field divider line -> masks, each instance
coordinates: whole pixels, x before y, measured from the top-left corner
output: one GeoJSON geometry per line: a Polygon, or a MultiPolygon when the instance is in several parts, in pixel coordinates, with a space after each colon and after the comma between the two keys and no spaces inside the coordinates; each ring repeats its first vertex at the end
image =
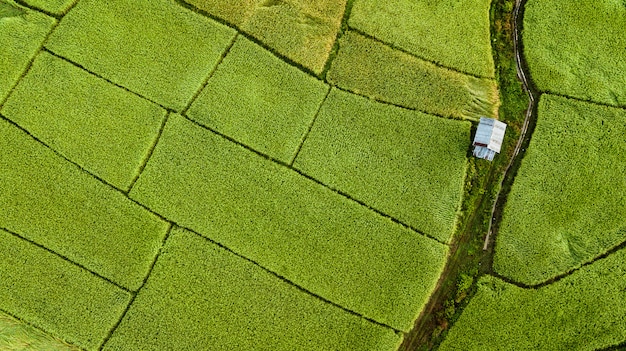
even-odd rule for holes
{"type": "Polygon", "coordinates": [[[213,133],[220,137],[245,149],[261,157],[278,165],[286,168],[313,182],[318,184],[339,195],[358,204],[379,215],[415,233],[449,247],[449,243],[444,242],[409,225],[396,218],[381,211],[363,202],[340,190],[330,186],[319,180],[291,166],[283,161],[276,159],[234,139],[212,128],[203,125],[184,115],[182,116],[197,126],[213,133]]]}
{"type": "Polygon", "coordinates": [[[342,36],[349,30],[348,21],[351,15],[355,0],[347,0],[346,4],[340,25],[334,40],[333,45],[325,64],[320,75],[320,76],[325,82],[328,73],[332,65],[332,63],[338,54],[339,50],[339,41],[342,36]]]}
{"type": "Polygon", "coordinates": [[[220,243],[198,233],[191,229],[184,227],[180,227],[202,238],[212,244],[217,246],[234,255],[252,264],[278,279],[294,287],[300,291],[334,307],[338,308],[349,314],[360,318],[384,328],[391,330],[397,334],[401,334],[404,335],[404,331],[395,328],[389,325],[382,323],[342,306],[323,297],[297,284],[285,277],[265,267],[253,260],[245,256],[234,251],[228,247],[220,243]]]}
{"type": "Polygon", "coordinates": [[[62,154],[55,150],[20,126],[19,125],[0,114],[0,119],[4,120],[14,126],[45,147],[69,163],[76,167],[82,172],[98,181],[113,190],[119,193],[127,199],[163,221],[166,222],[172,223],[172,221],[155,212],[151,209],[144,205],[129,197],[129,195],[120,189],[114,186],[98,176],[91,173],[75,162],[69,159],[62,154]]]}
{"type": "Polygon", "coordinates": [[[51,151],[69,163],[75,166],[81,171],[94,178],[98,181],[108,186],[125,195],[124,191],[116,187],[102,178],[90,172],[77,163],[71,160],[64,155],[60,152],[50,146],[32,134],[27,130],[18,124],[14,122],[6,117],[0,113],[0,119],[4,120],[20,130],[21,131],[26,134],[37,142],[51,151]]]}
{"type": "Polygon", "coordinates": [[[45,329],[22,318],[0,307],[0,312],[14,319],[20,323],[26,325],[35,329],[41,333],[57,341],[60,341],[65,344],[80,350],[84,350],[84,349],[64,339],[59,335],[49,332],[45,329]]]}
{"type": "Polygon", "coordinates": [[[380,39],[357,28],[349,26],[347,30],[354,32],[366,38],[386,46],[396,51],[398,51],[410,56],[421,61],[429,63],[434,65],[440,68],[448,70],[457,73],[472,77],[479,79],[486,79],[490,80],[495,81],[495,77],[482,76],[466,72],[447,66],[441,64],[435,61],[430,60],[418,55],[408,51],[394,44],[385,41],[380,39]]]}
{"type": "Polygon", "coordinates": [[[230,52],[240,34],[238,31],[234,36],[229,44],[218,60],[216,65],[207,76],[203,81],[200,87],[194,94],[184,108],[180,112],[180,114],[186,114],[188,110],[208,84],[210,80],[219,68],[219,67],[230,52]]]}
{"type": "Polygon", "coordinates": [[[145,276],[141,285],[137,290],[131,293],[132,295],[130,300],[125,309],[118,320],[111,329],[100,346],[98,350],[102,350],[103,348],[110,339],[121,323],[133,304],[137,296],[141,290],[147,282],[154,268],[159,257],[162,252],[169,237],[175,225],[171,222],[170,222],[167,229],[163,239],[157,252],[149,268],[147,275],[145,276]]]}
{"type": "Polygon", "coordinates": [[[27,242],[54,255],[55,256],[89,273],[97,278],[101,279],[118,288],[128,293],[132,294],[132,290],[129,289],[117,283],[112,280],[101,275],[70,259],[69,258],[50,249],[7,228],[0,227],[0,229],[8,233],[17,238],[27,242]]]}
{"type": "Polygon", "coordinates": [[[156,137],[155,138],[153,143],[150,147],[142,162],[138,171],[134,178],[132,180],[130,184],[124,192],[127,196],[132,190],[132,189],[140,177],[152,156],[160,140],[168,120],[172,112],[166,112],[156,137]]]}
{"type": "Polygon", "coordinates": [[[20,74],[20,76],[11,87],[9,91],[4,100],[0,101],[0,110],[1,110],[19,84],[30,71],[32,67],[35,60],[41,51],[45,50],[45,45],[48,40],[54,31],[60,23],[60,19],[55,19],[55,22],[47,34],[39,47],[36,51],[34,55],[30,58],[25,70],[20,74]]]}
{"type": "Polygon", "coordinates": [[[611,108],[626,110],[626,105],[609,105],[611,104],[596,101],[588,100],[568,95],[554,92],[547,90],[543,90],[542,93],[554,96],[565,98],[571,100],[590,104],[600,106],[611,108]]]}
{"type": "Polygon", "coordinates": [[[307,130],[304,135],[292,159],[288,165],[292,168],[297,158],[300,153],[303,146],[311,132],[323,106],[327,99],[332,89],[331,86],[328,86],[328,89],[324,97],[318,107],[309,125],[307,130]]]}
{"type": "Polygon", "coordinates": [[[334,88],[350,94],[364,98],[374,102],[394,107],[413,112],[417,112],[431,116],[438,117],[444,119],[452,120],[457,121],[467,121],[473,124],[477,124],[477,120],[452,116],[447,116],[415,108],[405,106],[401,105],[388,101],[373,97],[360,93],[354,91],[348,88],[338,86],[332,83],[328,83],[334,88]]]}
{"type": "Polygon", "coordinates": [[[238,26],[233,24],[228,21],[216,16],[189,3],[183,0],[173,0],[182,7],[204,17],[237,31],[242,36],[271,53],[278,58],[288,64],[295,67],[301,71],[320,80],[320,75],[308,68],[282,54],[277,51],[252,35],[247,33],[238,26]]]}
{"type": "Polygon", "coordinates": [[[591,265],[595,263],[600,260],[608,258],[611,255],[621,250],[626,250],[626,240],[612,247],[612,248],[607,251],[595,257],[589,261],[583,263],[578,267],[568,270],[568,271],[555,276],[541,283],[535,284],[530,284],[521,283],[507,277],[503,276],[498,273],[494,272],[489,274],[493,276],[515,286],[526,289],[539,289],[557,282],[571,275],[587,266],[591,265]]]}
{"type": "Polygon", "coordinates": [[[52,55],[57,58],[65,61],[84,71],[117,87],[140,98],[160,107],[164,110],[168,112],[178,112],[173,109],[165,106],[151,99],[146,97],[123,86],[114,82],[109,79],[104,77],[99,74],[92,71],[88,69],[84,66],[57,53],[44,46],[41,50],[45,52],[52,55]]]}
{"type": "MultiPolygon", "coordinates": [[[[14,0],[17,4],[32,11],[41,13],[49,17],[50,17],[54,18],[59,21],[62,19],[63,15],[58,15],[40,8],[36,6],[31,5],[22,0],[14,0]]],[[[72,7],[74,6],[73,4],[72,7]]]]}

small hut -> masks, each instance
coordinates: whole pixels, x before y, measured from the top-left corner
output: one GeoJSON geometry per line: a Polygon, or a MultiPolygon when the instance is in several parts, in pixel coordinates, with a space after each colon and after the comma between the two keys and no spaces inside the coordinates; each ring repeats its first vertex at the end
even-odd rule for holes
{"type": "Polygon", "coordinates": [[[473,143],[474,148],[473,155],[477,157],[492,161],[496,153],[500,153],[502,143],[507,125],[504,123],[491,118],[481,117],[473,143]]]}

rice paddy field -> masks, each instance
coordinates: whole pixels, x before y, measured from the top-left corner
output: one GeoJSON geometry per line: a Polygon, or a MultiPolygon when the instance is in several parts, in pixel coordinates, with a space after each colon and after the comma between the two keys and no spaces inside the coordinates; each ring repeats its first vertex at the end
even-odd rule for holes
{"type": "Polygon", "coordinates": [[[549,0],[527,0],[524,13],[523,52],[540,97],[531,138],[509,192],[491,249],[480,251],[492,200],[521,127],[521,116],[511,116],[509,84],[521,86],[512,71],[506,76],[496,40],[511,27],[495,23],[494,9],[513,9],[513,0],[406,1],[334,0],[0,0],[0,350],[100,351],[169,350],[352,350],[366,351],[469,350],[600,350],[626,343],[625,301],[626,113],[623,100],[623,3],[609,0],[562,5],[549,0]],[[494,164],[472,158],[472,140],[480,116],[505,120],[512,131],[494,164]],[[586,22],[607,22],[601,36],[586,22]],[[416,334],[429,336],[416,344],[416,334]]]}

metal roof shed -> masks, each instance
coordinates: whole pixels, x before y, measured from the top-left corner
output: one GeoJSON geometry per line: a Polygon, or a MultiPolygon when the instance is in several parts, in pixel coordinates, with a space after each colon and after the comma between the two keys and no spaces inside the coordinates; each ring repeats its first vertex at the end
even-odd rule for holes
{"type": "Polygon", "coordinates": [[[474,156],[492,161],[496,153],[500,153],[501,147],[504,137],[507,125],[504,123],[491,118],[481,117],[473,143],[474,149],[474,156]]]}

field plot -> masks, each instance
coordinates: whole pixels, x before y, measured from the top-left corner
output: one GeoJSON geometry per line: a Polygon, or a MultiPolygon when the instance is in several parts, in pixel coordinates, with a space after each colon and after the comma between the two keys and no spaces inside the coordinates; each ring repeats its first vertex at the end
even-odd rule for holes
{"type": "Polygon", "coordinates": [[[540,90],[618,106],[626,106],[626,15],[626,8],[623,1],[613,0],[581,1],[529,0],[525,9],[523,39],[525,51],[531,75],[540,90]]]}
{"type": "Polygon", "coordinates": [[[536,129],[509,196],[497,240],[494,267],[497,272],[514,280],[527,284],[536,284],[580,266],[626,240],[626,157],[626,145],[624,137],[626,133],[626,110],[599,106],[544,94],[539,103],[539,115],[536,129]]]}
{"type": "Polygon", "coordinates": [[[351,31],[344,34],[339,41],[339,50],[328,73],[327,79],[331,83],[341,88],[379,100],[438,115],[460,119],[478,120],[480,116],[496,118],[499,105],[498,93],[495,81],[483,78],[477,78],[443,68],[392,48],[375,40],[351,31]]]}
{"type": "Polygon", "coordinates": [[[228,22],[256,38],[280,54],[318,74],[321,73],[328,59],[340,27],[346,6],[347,0],[247,0],[234,2],[230,0],[185,0],[186,2],[228,22]]]}
{"type": "Polygon", "coordinates": [[[425,59],[459,71],[477,76],[494,78],[495,74],[490,42],[489,0],[426,1],[400,0],[379,1],[375,0],[355,0],[349,22],[350,26],[425,59]]]}
{"type": "Polygon", "coordinates": [[[82,269],[43,249],[16,237],[0,229],[0,304],[0,309],[9,313],[17,315],[38,327],[55,335],[63,335],[66,340],[89,350],[98,348],[110,330],[120,317],[130,300],[130,294],[82,269]]]}
{"type": "Polygon", "coordinates": [[[216,65],[234,37],[236,31],[183,8],[171,0],[114,0],[103,2],[99,0],[82,0],[66,17],[51,36],[46,46],[53,52],[69,59],[110,80],[169,108],[180,111],[187,105],[216,65]]]}
{"type": "Polygon", "coordinates": [[[286,168],[270,162],[199,127],[175,114],[170,118],[154,154],[129,196],[181,225],[192,229],[273,271],[316,294],[375,320],[402,330],[409,329],[434,287],[446,259],[447,246],[410,231],[315,183],[286,168]]]}
{"type": "Polygon", "coordinates": [[[402,339],[391,330],[359,318],[309,295],[251,263],[194,234],[180,230],[174,230],[167,243],[164,252],[160,257],[151,276],[117,330],[103,350],[330,350],[357,350],[394,351],[402,339]]]}
{"type": "Polygon", "coordinates": [[[557,282],[536,290],[519,288],[493,277],[486,276],[479,281],[478,292],[451,330],[439,350],[444,351],[457,350],[461,351],[510,350],[553,350],[590,351],[603,349],[624,342],[626,338],[626,250],[622,249],[606,258],[599,260],[588,266],[557,282]]]}
{"type": "Polygon", "coordinates": [[[239,37],[226,57],[187,113],[194,120],[255,149],[287,163],[291,162],[329,88],[326,84],[282,61],[271,53],[243,37],[239,37]]]}
{"type": "Polygon", "coordinates": [[[322,107],[316,122],[293,166],[317,179],[411,225],[421,231],[444,242],[450,240],[461,199],[467,161],[466,156],[470,138],[470,123],[448,120],[371,101],[365,98],[334,89],[322,107]]]}
{"type": "Polygon", "coordinates": [[[0,74],[0,104],[4,101],[13,87],[26,69],[31,59],[35,56],[46,37],[56,23],[56,20],[37,12],[21,8],[12,1],[0,1],[0,62],[2,62],[2,74],[0,74]]]}
{"type": "Polygon", "coordinates": [[[89,171],[120,189],[127,190],[132,180],[137,174],[150,148],[155,142],[166,112],[157,105],[140,98],[54,56],[44,52],[38,56],[29,72],[21,81],[1,111],[3,115],[19,125],[51,147],[89,171]]]}
{"type": "Polygon", "coordinates": [[[137,289],[142,282],[168,228],[167,224],[126,198],[121,194],[86,174],[4,120],[0,121],[0,228],[8,229],[52,250],[129,289],[137,289]]]}

